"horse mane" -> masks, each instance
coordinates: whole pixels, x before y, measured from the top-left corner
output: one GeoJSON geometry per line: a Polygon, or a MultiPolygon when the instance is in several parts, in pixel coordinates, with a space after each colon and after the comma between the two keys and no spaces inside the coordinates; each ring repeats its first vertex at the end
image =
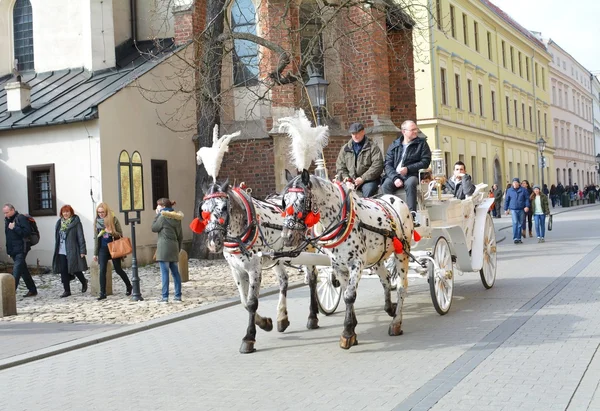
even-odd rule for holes
{"type": "Polygon", "coordinates": [[[295,166],[299,171],[308,170],[312,162],[318,158],[322,150],[328,144],[329,130],[327,126],[321,126],[313,127],[302,109],[298,109],[293,116],[279,119],[279,131],[287,134],[291,140],[290,156],[295,166]]]}

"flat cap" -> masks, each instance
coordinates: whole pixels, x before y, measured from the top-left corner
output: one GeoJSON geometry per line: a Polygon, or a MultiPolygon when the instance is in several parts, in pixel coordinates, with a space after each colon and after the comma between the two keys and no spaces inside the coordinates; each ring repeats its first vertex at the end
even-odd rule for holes
{"type": "Polygon", "coordinates": [[[357,133],[363,130],[364,130],[364,125],[361,123],[356,122],[356,123],[351,124],[349,131],[350,134],[357,133]]]}

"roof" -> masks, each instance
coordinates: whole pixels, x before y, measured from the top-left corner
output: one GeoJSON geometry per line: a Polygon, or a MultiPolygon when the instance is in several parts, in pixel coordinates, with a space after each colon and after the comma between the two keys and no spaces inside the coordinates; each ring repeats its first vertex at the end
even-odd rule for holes
{"type": "Polygon", "coordinates": [[[546,50],[545,44],[541,41],[534,35],[528,30],[521,25],[500,8],[492,3],[488,0],[480,0],[482,4],[486,6],[495,14],[521,33],[535,44],[545,50],[546,50]]]}
{"type": "Polygon", "coordinates": [[[14,129],[61,124],[90,120],[98,117],[98,105],[156,66],[176,50],[172,40],[168,39],[159,42],[149,41],[137,42],[137,48],[132,44],[124,51],[120,50],[115,68],[91,72],[83,68],[78,68],[38,73],[22,73],[22,81],[31,85],[31,106],[22,111],[8,113],[5,87],[6,83],[14,81],[11,75],[0,77],[0,131],[14,129]]]}

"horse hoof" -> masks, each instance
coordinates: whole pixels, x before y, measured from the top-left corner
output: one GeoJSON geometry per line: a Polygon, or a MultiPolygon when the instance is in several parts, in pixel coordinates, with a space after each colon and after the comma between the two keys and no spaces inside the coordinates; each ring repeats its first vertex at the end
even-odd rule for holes
{"type": "Polygon", "coordinates": [[[307,323],[307,329],[318,329],[319,327],[317,318],[310,318],[307,323]]]}
{"type": "Polygon", "coordinates": [[[286,319],[278,321],[277,324],[278,333],[279,332],[283,332],[287,329],[290,324],[289,320],[286,317],[286,319]]]}
{"type": "Polygon", "coordinates": [[[401,323],[397,324],[390,324],[388,331],[389,336],[398,336],[403,334],[403,330],[401,328],[401,323]]]}
{"type": "Polygon", "coordinates": [[[240,348],[240,352],[241,354],[245,354],[252,353],[256,351],[254,347],[255,341],[243,341],[241,346],[240,348]]]}
{"type": "Polygon", "coordinates": [[[358,344],[358,343],[356,335],[355,333],[354,335],[348,338],[349,337],[344,337],[343,334],[340,338],[340,346],[342,349],[346,349],[346,350],[358,344]]]}
{"type": "Polygon", "coordinates": [[[265,318],[265,321],[263,325],[259,324],[259,327],[265,331],[269,332],[272,331],[273,327],[273,323],[271,318],[265,318]]]}

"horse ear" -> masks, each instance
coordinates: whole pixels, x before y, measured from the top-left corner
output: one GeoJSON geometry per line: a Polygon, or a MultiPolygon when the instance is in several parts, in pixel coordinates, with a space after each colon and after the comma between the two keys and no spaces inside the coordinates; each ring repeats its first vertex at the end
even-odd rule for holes
{"type": "Polygon", "coordinates": [[[294,177],[290,171],[286,168],[285,171],[286,180],[288,183],[292,181],[294,178],[294,177]]]}
{"type": "Polygon", "coordinates": [[[309,172],[305,169],[304,168],[301,174],[301,179],[302,183],[306,186],[309,185],[310,181],[310,176],[309,172]]]}
{"type": "Polygon", "coordinates": [[[227,192],[229,189],[230,184],[228,179],[226,179],[224,183],[221,186],[222,193],[223,192],[227,192]]]}

